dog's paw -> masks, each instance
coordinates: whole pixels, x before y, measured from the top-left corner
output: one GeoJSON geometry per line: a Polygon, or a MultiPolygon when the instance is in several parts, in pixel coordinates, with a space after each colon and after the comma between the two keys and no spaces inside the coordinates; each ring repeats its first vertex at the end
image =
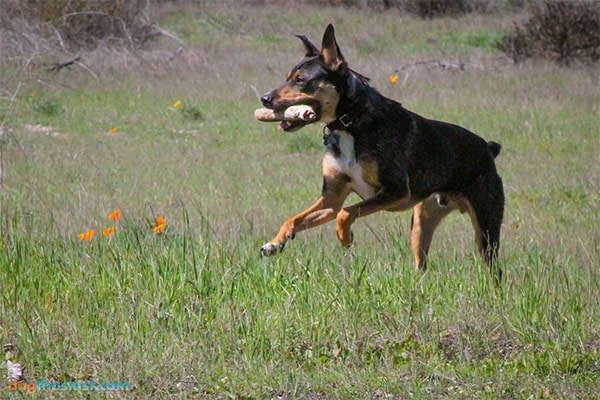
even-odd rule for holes
{"type": "Polygon", "coordinates": [[[354,242],[354,235],[353,231],[350,231],[350,238],[349,242],[342,242],[342,244],[347,250],[352,251],[353,246],[354,242]]]}
{"type": "Polygon", "coordinates": [[[276,243],[270,242],[263,245],[260,250],[262,255],[262,256],[266,257],[275,255],[284,247],[279,245],[276,243]]]}

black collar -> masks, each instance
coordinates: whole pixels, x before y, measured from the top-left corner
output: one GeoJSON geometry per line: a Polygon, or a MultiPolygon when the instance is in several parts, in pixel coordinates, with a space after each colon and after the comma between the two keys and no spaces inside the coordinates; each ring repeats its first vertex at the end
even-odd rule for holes
{"type": "Polygon", "coordinates": [[[331,130],[346,130],[358,121],[363,114],[363,108],[364,108],[366,99],[361,96],[356,96],[358,97],[348,104],[339,104],[336,112],[340,115],[336,120],[327,124],[327,128],[331,130]]]}
{"type": "Polygon", "coordinates": [[[368,86],[367,80],[360,74],[358,79],[355,75],[354,71],[350,71],[346,79],[346,84],[345,89],[339,94],[347,100],[341,102],[338,106],[336,112],[339,117],[325,126],[331,130],[346,130],[359,120],[362,114],[362,110],[365,104],[366,99],[364,95],[365,90],[364,85],[368,86]]]}
{"type": "Polygon", "coordinates": [[[345,130],[351,126],[355,120],[350,113],[345,113],[340,117],[326,125],[326,129],[327,128],[332,131],[337,130],[345,130]]]}

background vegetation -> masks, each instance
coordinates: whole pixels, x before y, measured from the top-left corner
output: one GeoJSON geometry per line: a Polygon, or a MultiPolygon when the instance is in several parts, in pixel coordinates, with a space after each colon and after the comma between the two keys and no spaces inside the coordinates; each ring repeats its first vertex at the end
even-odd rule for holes
{"type": "MultiPolygon", "coordinates": [[[[458,15],[422,19],[396,6],[346,7],[304,3],[155,2],[131,14],[117,12],[106,34],[71,40],[60,28],[65,16],[32,17],[9,0],[2,0],[2,10],[13,9],[0,34],[0,338],[18,347],[27,380],[130,382],[133,392],[105,393],[109,397],[272,398],[593,398],[599,391],[600,354],[599,165],[599,112],[598,66],[573,58],[568,67],[542,58],[513,60],[497,48],[503,37],[530,16],[528,7],[510,5],[458,15]],[[468,217],[451,215],[437,233],[427,274],[415,273],[407,240],[409,214],[382,213],[357,222],[354,229],[356,243],[351,256],[340,248],[331,225],[299,235],[278,258],[260,258],[260,245],[271,238],[285,218],[313,203],[320,189],[321,128],[309,127],[288,136],[252,119],[260,94],[278,84],[303,52],[294,34],[302,32],[318,42],[327,23],[334,22],[341,48],[353,68],[372,78],[374,87],[424,116],[455,122],[504,145],[497,164],[505,183],[507,202],[501,258],[507,281],[497,289],[474,251],[468,217]],[[120,219],[108,218],[118,208],[120,219]]],[[[14,395],[2,382],[0,397],[14,395]]],[[[68,397],[87,397],[86,392],[69,392],[68,397]]],[[[75,9],[71,15],[96,11],[75,9]]]]}

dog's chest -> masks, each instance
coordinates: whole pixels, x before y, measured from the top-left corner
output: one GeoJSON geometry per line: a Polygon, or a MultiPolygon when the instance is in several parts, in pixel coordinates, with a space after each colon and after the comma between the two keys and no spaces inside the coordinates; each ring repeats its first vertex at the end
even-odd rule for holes
{"type": "Polygon", "coordinates": [[[335,140],[331,140],[327,147],[324,159],[324,173],[331,169],[335,171],[337,175],[347,179],[350,190],[358,194],[361,198],[366,199],[372,197],[376,192],[378,185],[377,172],[375,164],[361,160],[357,160],[354,145],[354,140],[353,136],[343,131],[335,131],[335,140]]]}

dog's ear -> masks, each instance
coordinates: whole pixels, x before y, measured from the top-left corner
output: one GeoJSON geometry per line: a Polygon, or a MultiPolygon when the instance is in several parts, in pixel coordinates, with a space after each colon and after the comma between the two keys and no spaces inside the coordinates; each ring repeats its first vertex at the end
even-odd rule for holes
{"type": "Polygon", "coordinates": [[[330,69],[341,74],[344,74],[347,66],[339,47],[335,38],[335,34],[333,25],[329,24],[325,31],[322,42],[321,57],[325,65],[330,69]]]}
{"type": "Polygon", "coordinates": [[[317,47],[304,35],[296,35],[302,42],[304,44],[306,51],[306,57],[311,57],[318,56],[320,53],[317,47]]]}

